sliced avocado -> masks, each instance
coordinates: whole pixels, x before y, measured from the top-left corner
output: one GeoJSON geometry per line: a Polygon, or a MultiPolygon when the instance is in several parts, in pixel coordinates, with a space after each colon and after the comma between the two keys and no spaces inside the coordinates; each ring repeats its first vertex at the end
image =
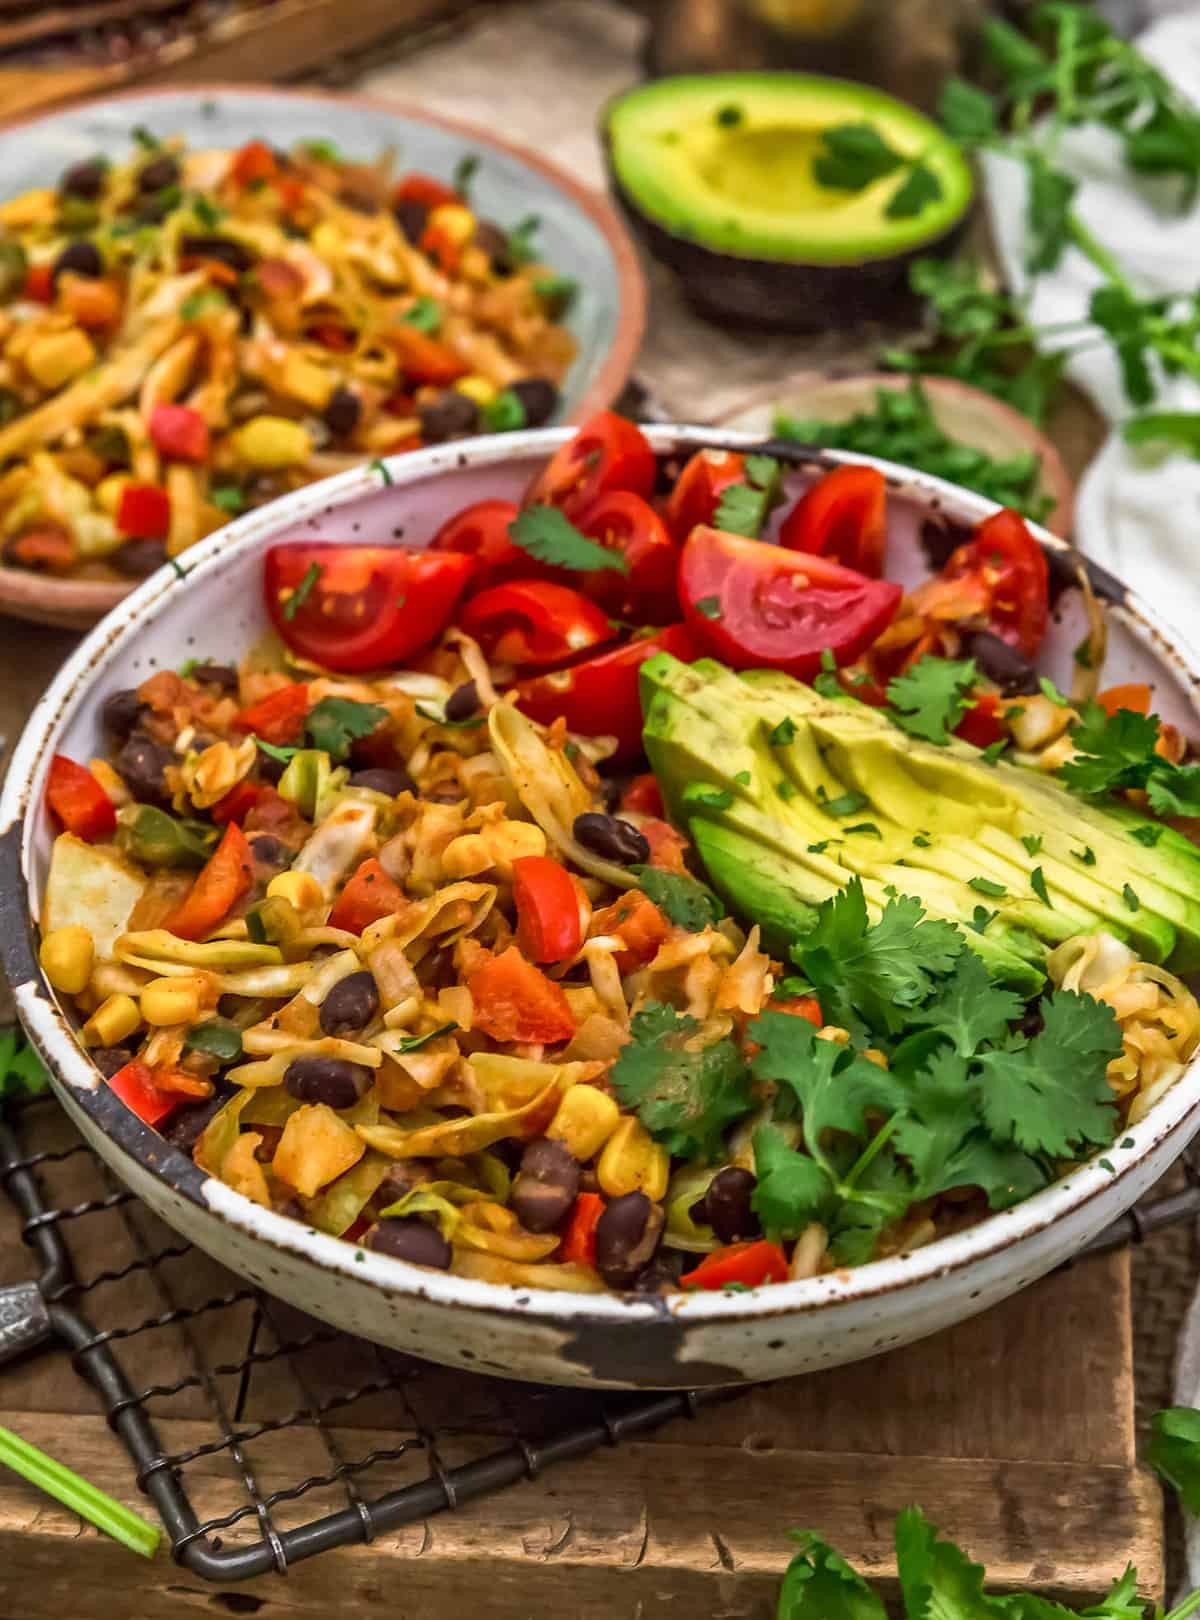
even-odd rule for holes
{"type": "Polygon", "coordinates": [[[682,274],[686,293],[705,310],[782,327],[819,327],[834,314],[861,315],[876,312],[903,291],[911,257],[949,243],[965,220],[974,192],[970,168],[958,144],[915,109],[871,87],[845,80],[778,72],[742,72],[661,78],[617,96],[606,108],[602,128],[614,190],[653,251],[682,274]],[[830,155],[824,132],[850,126],[899,157],[895,166],[855,191],[821,182],[817,165],[830,155]],[[915,197],[909,180],[920,164],[920,198],[915,197]]]}

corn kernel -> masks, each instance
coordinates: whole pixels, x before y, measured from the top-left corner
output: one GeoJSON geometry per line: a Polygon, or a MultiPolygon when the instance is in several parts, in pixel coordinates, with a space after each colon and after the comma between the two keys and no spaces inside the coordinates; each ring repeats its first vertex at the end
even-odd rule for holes
{"type": "Polygon", "coordinates": [[[576,1160],[586,1162],[593,1158],[605,1144],[620,1121],[620,1111],[615,1099],[594,1086],[579,1084],[567,1091],[546,1131],[548,1137],[561,1141],[576,1160]]]}
{"type": "Polygon", "coordinates": [[[138,1005],[128,994],[116,993],[107,997],[84,1024],[81,1033],[85,1046],[94,1047],[120,1045],[141,1026],[142,1020],[138,1005]]]}
{"type": "Polygon", "coordinates": [[[149,1025],[167,1026],[194,1022],[199,1015],[201,1004],[201,986],[195,977],[178,976],[154,979],[142,989],[140,999],[141,1015],[149,1025]]]}
{"type": "Polygon", "coordinates": [[[305,463],[313,451],[308,431],[299,423],[280,416],[260,415],[250,419],[233,435],[232,446],[236,459],[255,470],[278,470],[305,463]]]}
{"type": "Polygon", "coordinates": [[[498,390],[494,383],[479,374],[470,374],[454,384],[454,390],[466,396],[482,408],[492,404],[498,396],[498,390]]]}
{"type": "Polygon", "coordinates": [[[602,1191],[611,1198],[635,1191],[641,1191],[654,1202],[661,1201],[667,1190],[670,1168],[669,1154],[652,1139],[638,1118],[631,1116],[624,1116],[608,1139],[597,1163],[596,1174],[602,1191]]]}
{"type": "Polygon", "coordinates": [[[41,943],[39,959],[48,980],[55,989],[75,996],[83,991],[90,980],[95,958],[94,940],[86,927],[69,925],[52,930],[46,934],[41,943]]]}
{"type": "Polygon", "coordinates": [[[491,863],[502,878],[512,880],[512,862],[519,858],[545,855],[547,847],[546,835],[536,823],[504,818],[485,827],[480,831],[491,856],[491,863]]]}
{"type": "Polygon", "coordinates": [[[111,517],[115,517],[125,488],[130,481],[128,474],[114,473],[103,478],[94,490],[94,498],[101,510],[111,517]]]}
{"type": "Polygon", "coordinates": [[[427,219],[427,229],[461,248],[473,239],[476,228],[476,218],[469,209],[458,204],[443,204],[431,210],[427,219]]]}
{"type": "Polygon", "coordinates": [[[92,342],[81,329],[71,328],[66,331],[44,335],[31,344],[25,358],[25,368],[36,382],[45,389],[57,389],[93,365],[96,359],[96,351],[92,342]]]}
{"type": "Polygon", "coordinates": [[[289,870],[278,874],[269,881],[266,892],[268,898],[281,898],[287,901],[299,912],[316,909],[324,904],[324,896],[320,885],[310,872],[289,870]]]}

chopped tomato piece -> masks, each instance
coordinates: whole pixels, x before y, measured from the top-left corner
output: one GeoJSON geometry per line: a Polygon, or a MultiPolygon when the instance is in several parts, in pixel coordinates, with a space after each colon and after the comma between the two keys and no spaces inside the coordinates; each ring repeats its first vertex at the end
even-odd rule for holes
{"type": "Polygon", "coordinates": [[[977,588],[988,605],[985,610],[990,630],[1031,657],[1037,654],[1048,623],[1048,565],[1040,544],[1034,538],[1020,514],[1004,508],[977,526],[972,540],[954,550],[943,569],[941,579],[977,588]]]}
{"type": "Polygon", "coordinates": [[[955,735],[981,748],[986,748],[999,741],[1008,734],[1002,722],[999,696],[991,692],[975,692],[972,707],[967,709],[955,729],[955,735]]]}
{"type": "Polygon", "coordinates": [[[333,352],[349,352],[355,347],[356,335],[352,329],[332,322],[318,322],[310,329],[307,335],[314,341],[333,352]]]}
{"type": "Polygon", "coordinates": [[[187,895],[162,923],[162,927],[182,939],[201,940],[213,931],[251,886],[253,879],[253,858],[247,840],[235,822],[229,822],[220,843],[194,881],[187,895]]]}
{"type": "Polygon", "coordinates": [[[48,524],[24,532],[8,543],[7,549],[10,559],[31,570],[52,573],[66,572],[75,566],[79,556],[78,547],[71,533],[59,525],[48,524]]]}
{"type": "Polygon", "coordinates": [[[818,999],[811,996],[798,996],[777,1000],[771,1000],[768,1004],[767,1010],[804,1018],[819,1029],[825,1024],[818,999]]]}
{"type": "Polygon", "coordinates": [[[656,818],[664,817],[664,803],[660,787],[653,773],[646,772],[634,777],[621,796],[619,808],[623,812],[629,811],[656,818]]]}
{"type": "Polygon", "coordinates": [[[101,330],[114,325],[120,316],[122,307],[121,295],[111,281],[68,274],[61,277],[58,290],[59,306],[80,325],[91,330],[101,330]]]}
{"type": "Polygon", "coordinates": [[[619,971],[623,975],[653,960],[659,948],[669,936],[671,925],[664,913],[639,889],[631,889],[610,905],[592,914],[589,937],[616,935],[623,943],[623,949],[614,957],[619,971]]]}
{"type": "Polygon", "coordinates": [[[230,172],[231,176],[236,183],[243,186],[273,178],[278,170],[278,163],[270,147],[261,140],[251,140],[240,148],[235,155],[230,172]]]}
{"type": "Polygon", "coordinates": [[[428,225],[422,232],[419,243],[420,250],[428,256],[447,275],[453,275],[459,267],[462,256],[462,245],[449,230],[440,225],[428,225]]]}
{"type": "Polygon", "coordinates": [[[448,345],[406,323],[400,323],[388,331],[387,339],[398,353],[406,380],[421,385],[446,386],[467,375],[472,368],[448,345]]]}
{"type": "Polygon", "coordinates": [[[300,210],[306,199],[307,185],[303,179],[294,175],[281,175],[276,177],[273,183],[282,212],[286,214],[293,214],[300,210]]]}
{"type": "Polygon", "coordinates": [[[835,469],[818,479],[800,498],[782,522],[778,541],[784,547],[805,553],[825,556],[866,576],[877,577],[882,573],[886,540],[886,478],[874,467],[846,465],[835,469]]]}
{"type": "Polygon", "coordinates": [[[1152,701],[1152,689],[1147,683],[1125,683],[1098,692],[1096,700],[1110,718],[1121,710],[1127,710],[1140,715],[1149,715],[1152,701]]]}
{"type": "Polygon", "coordinates": [[[51,264],[39,264],[30,266],[26,274],[23,290],[26,298],[44,304],[53,303],[55,290],[51,264]]]}
{"type": "Polygon", "coordinates": [[[88,842],[95,842],[114,835],[117,825],[115,807],[96,779],[87,768],[61,754],[55,754],[51,761],[46,790],[46,800],[49,807],[68,831],[88,842]]]}
{"type": "Polygon", "coordinates": [[[206,460],[209,452],[209,431],[207,422],[200,412],[190,407],[176,404],[158,404],[151,412],[149,422],[150,437],[164,456],[177,460],[200,464],[206,460]]]}
{"type": "Polygon", "coordinates": [[[611,411],[600,411],[581,426],[574,438],[563,444],[529,488],[524,505],[545,504],[558,506],[572,520],[595,502],[599,496],[613,490],[627,490],[648,499],[653,492],[657,465],[651,446],[636,425],[611,411]]]}
{"type": "Polygon", "coordinates": [[[563,990],[523,956],[516,946],[511,946],[498,956],[481,952],[478,964],[470,970],[466,979],[473,999],[474,1025],[495,1040],[557,1044],[570,1039],[575,1030],[575,1021],[563,990]]]}
{"type": "Polygon", "coordinates": [[[708,526],[713,523],[721,495],[726,488],[744,480],[745,459],[739,452],[705,449],[696,452],[685,465],[667,501],[664,515],[667,526],[676,541],[682,544],[696,525],[708,526]]]}
{"type": "Polygon", "coordinates": [[[447,184],[427,175],[416,173],[411,173],[401,177],[393,193],[393,203],[410,202],[420,204],[430,209],[447,204],[461,204],[461,195],[447,184]]]}
{"type": "Polygon", "coordinates": [[[401,660],[436,638],[448,621],[474,565],[469,557],[445,552],[420,552],[400,546],[339,545],[327,542],[299,542],[271,546],[266,553],[264,572],[267,609],[282,640],[300,655],[327,668],[348,672],[379,668],[401,660]]]}
{"type": "Polygon", "coordinates": [[[234,725],[240,730],[254,734],[263,740],[278,746],[294,743],[301,734],[309,706],[309,688],[306,682],[292,684],[273,692],[256,704],[240,710],[234,718],[234,725]]]}
{"type": "Polygon", "coordinates": [[[545,856],[526,856],[513,861],[513,896],[517,914],[517,944],[526,957],[536,963],[558,963],[575,956],[582,942],[582,927],[579,896],[572,876],[561,863],[545,856]]]}
{"type": "Polygon", "coordinates": [[[683,1287],[718,1291],[731,1283],[751,1288],[765,1284],[786,1282],[788,1275],[787,1259],[781,1246],[765,1240],[732,1244],[718,1249],[706,1256],[700,1264],[679,1278],[683,1287]]]}
{"type": "Polygon", "coordinates": [[[595,1193],[581,1192],[576,1198],[555,1259],[561,1262],[594,1265],[596,1251],[595,1230],[606,1206],[604,1198],[595,1193]]]}
{"type": "Polygon", "coordinates": [[[486,589],[469,600],[459,618],[463,629],[482,643],[490,656],[497,661],[525,667],[558,664],[575,655],[611,640],[615,633],[604,611],[580,592],[547,580],[518,579],[486,589]]]}
{"type": "Polygon", "coordinates": [[[582,587],[588,596],[620,617],[638,622],[666,622],[680,617],[674,582],[679,551],[661,518],[643,497],[623,489],[605,492],[577,518],[580,531],[623,557],[626,570],[604,569],[584,573],[582,587]]]}
{"type": "Polygon", "coordinates": [[[123,486],[116,516],[116,527],[123,534],[135,538],[157,540],[165,539],[169,530],[171,513],[170,500],[165,490],[155,485],[129,482],[123,486]]]}
{"type": "Polygon", "coordinates": [[[210,807],[210,818],[219,826],[232,821],[242,826],[248,814],[258,803],[265,790],[263,786],[244,779],[219,800],[210,807]]]}
{"type": "Polygon", "coordinates": [[[637,825],[650,846],[650,865],[660,869],[680,873],[686,873],[686,866],[683,857],[689,846],[689,840],[667,821],[655,818],[646,818],[637,825]]]}
{"type": "Polygon", "coordinates": [[[161,1089],[155,1082],[156,1071],[139,1059],[133,1059],[106,1080],[107,1085],[142,1121],[155,1127],[176,1108],[182,1099],[179,1092],[172,1093],[161,1089]]]}
{"type": "Polygon", "coordinates": [[[290,801],[284,798],[270,785],[262,784],[255,804],[250,808],[241,824],[247,834],[262,832],[271,834],[290,848],[297,849],[307,838],[311,830],[310,824],[290,801]]]}
{"type": "Polygon", "coordinates": [[[360,934],[372,923],[401,909],[405,903],[405,897],[401,889],[387,874],[378,859],[372,857],[361,863],[337,898],[328,920],[329,926],[360,934]]]}
{"type": "Polygon", "coordinates": [[[497,584],[516,576],[540,575],[544,568],[512,541],[509,530],[518,513],[516,505],[508,500],[492,499],[478,502],[462,510],[442,524],[430,544],[430,550],[459,553],[476,559],[476,571],[471,580],[471,587],[477,589],[487,584],[497,584]]]}

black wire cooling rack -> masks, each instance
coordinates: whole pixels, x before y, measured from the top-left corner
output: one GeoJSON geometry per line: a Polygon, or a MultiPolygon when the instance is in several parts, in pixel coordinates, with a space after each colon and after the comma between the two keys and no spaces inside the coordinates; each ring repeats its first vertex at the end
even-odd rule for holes
{"type": "MultiPolygon", "coordinates": [[[[114,1180],[51,1099],[39,1099],[0,1116],[0,1183],[19,1213],[22,1235],[41,1269],[38,1279],[0,1287],[0,1364],[45,1346],[64,1346],[98,1395],[109,1423],[130,1454],[138,1481],[163,1520],[176,1560],[203,1579],[228,1583],[286,1569],[305,1558],[416,1522],[683,1417],[731,1393],[714,1390],[624,1395],[528,1385],[440,1368],[338,1333],[244,1283],[180,1239],[114,1180]],[[166,1449],[155,1426],[169,1400],[172,1437],[184,1434],[191,1443],[166,1449]],[[229,1510],[231,1480],[241,1503],[229,1510]]],[[[1200,1213],[1200,1167],[1185,1158],[1183,1188],[1150,1198],[1096,1238],[1086,1253],[1106,1252],[1200,1213]]]]}

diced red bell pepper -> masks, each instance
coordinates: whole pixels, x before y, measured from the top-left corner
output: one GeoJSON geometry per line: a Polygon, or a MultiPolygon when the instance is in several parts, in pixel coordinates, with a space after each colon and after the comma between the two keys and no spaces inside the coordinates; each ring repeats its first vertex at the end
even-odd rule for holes
{"type": "Polygon", "coordinates": [[[170,500],[165,490],[151,484],[127,483],[122,490],[116,516],[116,528],[124,535],[141,539],[162,540],[167,537],[171,515],[170,500]]]}
{"type": "Polygon", "coordinates": [[[271,178],[277,173],[278,163],[270,147],[262,140],[252,140],[240,148],[235,156],[230,170],[231,176],[239,185],[245,186],[256,181],[264,181],[271,178]]]}
{"type": "Polygon", "coordinates": [[[965,710],[960,721],[954,729],[955,735],[981,748],[987,748],[1007,735],[1001,719],[998,694],[991,692],[980,692],[975,694],[972,707],[965,710]]]}
{"type": "Polygon", "coordinates": [[[653,773],[645,772],[634,777],[621,796],[619,807],[622,812],[632,812],[661,819],[665,813],[661,790],[653,773]]]}
{"type": "Polygon", "coordinates": [[[154,1127],[172,1113],[182,1100],[180,1092],[170,1093],[159,1088],[154,1079],[155,1071],[139,1059],[133,1059],[107,1080],[108,1087],[145,1123],[154,1127]]]}
{"type": "Polygon", "coordinates": [[[583,942],[579,897],[573,877],[561,863],[546,856],[526,856],[513,861],[513,896],[518,919],[517,942],[523,953],[532,961],[545,964],[562,962],[574,956],[583,942]]]}
{"type": "Polygon", "coordinates": [[[247,840],[235,822],[229,822],[220,843],[194,881],[188,893],[160,925],[181,939],[203,940],[228,914],[238,899],[250,889],[253,879],[253,857],[247,840]]]}
{"type": "Polygon", "coordinates": [[[397,204],[405,202],[417,203],[430,209],[449,204],[461,204],[463,197],[450,186],[430,176],[412,172],[401,177],[393,193],[393,202],[397,204]]]}
{"type": "Polygon", "coordinates": [[[23,290],[26,298],[44,304],[53,303],[55,290],[51,264],[40,264],[29,267],[26,274],[23,290]]]}
{"type": "Polygon", "coordinates": [[[495,1040],[556,1044],[568,1040],[575,1032],[575,1021],[563,990],[524,957],[514,945],[497,956],[481,952],[481,960],[468,974],[467,983],[472,995],[475,1027],[495,1040]]]}
{"type": "Polygon", "coordinates": [[[730,1284],[753,1288],[764,1284],[785,1282],[788,1277],[787,1259],[781,1246],[765,1240],[732,1244],[713,1251],[700,1264],[679,1278],[683,1287],[717,1291],[730,1284]]]}
{"type": "Polygon", "coordinates": [[[277,746],[293,744],[300,736],[309,706],[309,684],[301,682],[284,687],[270,694],[259,702],[239,711],[234,720],[234,725],[240,730],[254,734],[263,740],[277,746]]]}
{"type": "Polygon", "coordinates": [[[399,910],[405,903],[405,897],[401,889],[387,874],[377,858],[369,858],[360,864],[339,895],[329,916],[328,926],[359,934],[372,923],[399,910]]]}
{"type": "Polygon", "coordinates": [[[604,1198],[595,1193],[581,1192],[576,1199],[567,1225],[564,1231],[556,1261],[594,1265],[596,1251],[595,1230],[606,1206],[604,1198]]]}
{"type": "Polygon", "coordinates": [[[115,807],[96,779],[88,769],[65,756],[56,754],[52,759],[46,789],[46,803],[68,831],[88,842],[96,842],[115,834],[117,823],[115,807]]]}
{"type": "Polygon", "coordinates": [[[265,790],[262,785],[243,779],[223,797],[210,807],[210,817],[218,826],[233,822],[242,825],[250,811],[257,805],[265,790]]]}
{"type": "Polygon", "coordinates": [[[209,455],[209,430],[207,422],[200,412],[190,407],[176,404],[159,404],[152,410],[149,421],[150,436],[163,455],[176,460],[194,463],[203,463],[209,455]]]}

